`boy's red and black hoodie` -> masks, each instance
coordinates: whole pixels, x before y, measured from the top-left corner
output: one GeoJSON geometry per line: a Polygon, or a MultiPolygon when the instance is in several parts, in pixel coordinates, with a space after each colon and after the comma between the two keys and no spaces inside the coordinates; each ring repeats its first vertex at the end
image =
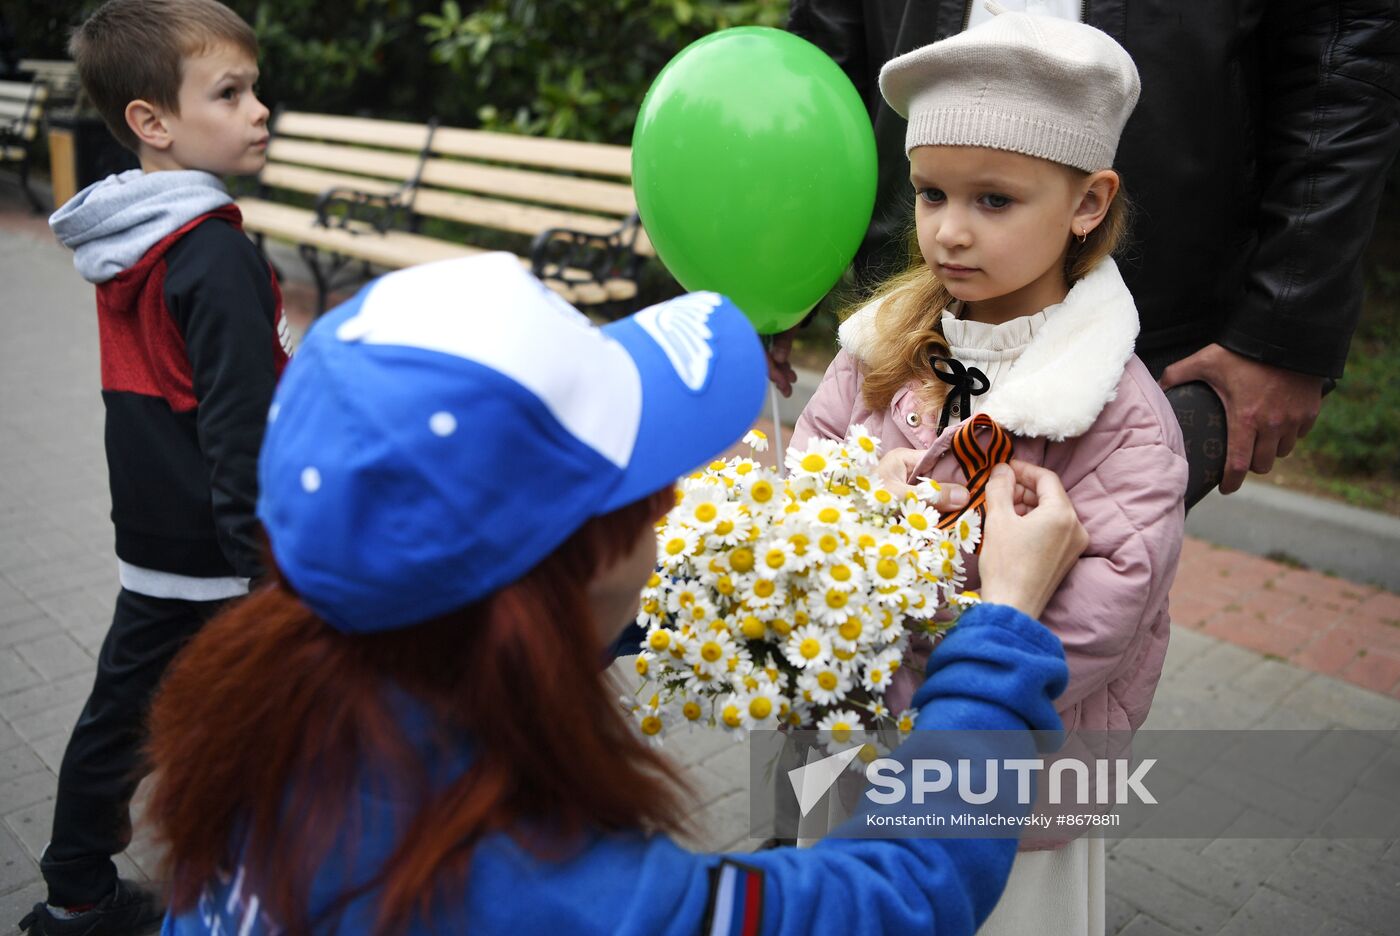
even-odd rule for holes
{"type": "Polygon", "coordinates": [[[128,171],[87,187],[49,219],[58,238],[75,251],[75,267],[97,287],[102,389],[106,410],[105,438],[118,557],[127,565],[178,583],[179,578],[255,578],[262,573],[255,516],[258,453],[273,392],[290,350],[278,282],[268,263],[242,232],[241,215],[219,179],[202,171],[128,171]]]}

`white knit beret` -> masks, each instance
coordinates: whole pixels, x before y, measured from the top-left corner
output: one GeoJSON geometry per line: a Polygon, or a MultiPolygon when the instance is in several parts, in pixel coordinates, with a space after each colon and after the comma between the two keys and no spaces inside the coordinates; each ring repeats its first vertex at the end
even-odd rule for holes
{"type": "Polygon", "coordinates": [[[1139,97],[1139,74],[1129,54],[1106,33],[1084,24],[1042,15],[1002,12],[977,27],[894,58],[882,68],[878,84],[887,103],[908,121],[905,152],[922,145],[983,146],[1042,158],[1090,172],[1111,167],[1121,132],[1139,97]]]}

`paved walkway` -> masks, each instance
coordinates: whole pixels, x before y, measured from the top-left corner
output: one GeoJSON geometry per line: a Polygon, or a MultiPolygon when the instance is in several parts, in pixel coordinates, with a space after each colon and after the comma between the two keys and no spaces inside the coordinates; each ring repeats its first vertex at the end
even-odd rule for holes
{"type": "MultiPolygon", "coordinates": [[[[0,434],[0,830],[0,934],[43,894],[35,862],[49,832],[56,767],[92,679],[93,659],[109,620],[116,585],[103,455],[96,336],[91,291],[73,272],[68,254],[52,243],[42,222],[23,217],[5,200],[0,206],[0,434]]],[[[1195,542],[1189,542],[1172,597],[1177,626],[1149,727],[1309,727],[1400,728],[1400,597],[1195,542]]],[[[1220,840],[1129,840],[1113,845],[1109,855],[1109,932],[1134,936],[1279,934],[1376,935],[1400,933],[1400,843],[1381,841],[1220,840]]],[[[717,736],[695,734],[670,746],[703,792],[702,846],[748,848],[744,750],[717,736]]],[[[139,837],[121,863],[124,873],[144,877],[156,871],[156,851],[139,837]]]]}

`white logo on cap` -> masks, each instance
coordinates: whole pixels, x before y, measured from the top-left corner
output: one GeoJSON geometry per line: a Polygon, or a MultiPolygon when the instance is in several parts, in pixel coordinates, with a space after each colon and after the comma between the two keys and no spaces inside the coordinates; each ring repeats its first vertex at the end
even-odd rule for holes
{"type": "Polygon", "coordinates": [[[723,300],[719,295],[711,292],[689,294],[656,306],[649,307],[636,315],[635,320],[655,341],[664,352],[684,384],[693,391],[700,391],[707,382],[713,352],[709,340],[713,334],[707,324],[708,319],[723,300]]]}

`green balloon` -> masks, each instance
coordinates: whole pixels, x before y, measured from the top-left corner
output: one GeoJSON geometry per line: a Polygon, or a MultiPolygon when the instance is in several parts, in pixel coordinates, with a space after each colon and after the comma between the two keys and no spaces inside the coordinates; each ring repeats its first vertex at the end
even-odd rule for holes
{"type": "Polygon", "coordinates": [[[876,148],[870,120],[857,91],[839,67],[814,44],[778,29],[743,27],[716,32],[684,48],[659,74],[642,103],[632,142],[633,185],[642,222],[662,262],[687,290],[712,290],[727,295],[762,334],[780,333],[798,322],[835,284],[855,254],[871,219],[876,189],[876,148]]]}

